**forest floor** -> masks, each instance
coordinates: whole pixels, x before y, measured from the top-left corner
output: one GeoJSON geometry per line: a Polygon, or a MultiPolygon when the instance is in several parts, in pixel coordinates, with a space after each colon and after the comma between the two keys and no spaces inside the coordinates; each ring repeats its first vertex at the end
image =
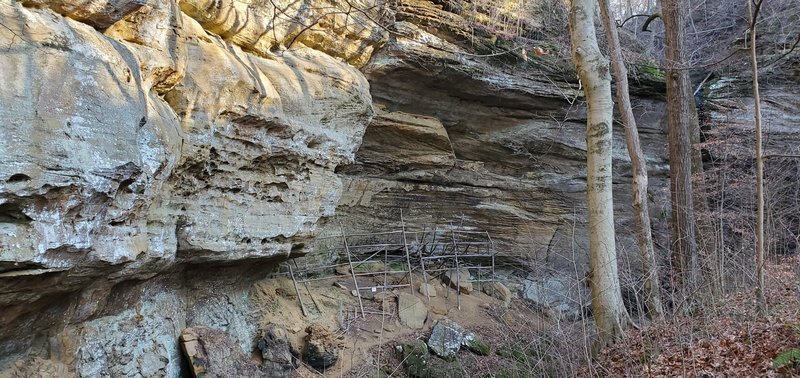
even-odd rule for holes
{"type": "Polygon", "coordinates": [[[756,313],[754,289],[728,295],[712,304],[703,306],[692,314],[671,317],[667,320],[653,323],[639,330],[630,331],[613,347],[602,351],[589,370],[583,373],[588,376],[683,377],[765,377],[800,376],[800,294],[800,259],[794,257],[766,267],[766,287],[767,313],[763,317],[756,313]]]}

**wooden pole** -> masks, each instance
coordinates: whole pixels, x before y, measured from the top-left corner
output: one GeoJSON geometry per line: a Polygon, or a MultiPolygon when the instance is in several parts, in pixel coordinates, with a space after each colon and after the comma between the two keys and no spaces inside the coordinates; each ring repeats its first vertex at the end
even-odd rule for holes
{"type": "Polygon", "coordinates": [[[308,315],[305,307],[301,298],[301,295],[297,285],[297,283],[294,276],[291,264],[288,265],[290,274],[298,299],[303,315],[307,317],[308,315]]]}
{"type": "Polygon", "coordinates": [[[455,256],[456,274],[456,286],[457,306],[458,310],[461,310],[460,297],[460,268],[458,256],[458,249],[455,234],[455,229],[451,230],[453,241],[454,252],[455,256]]]}
{"type": "Polygon", "coordinates": [[[355,287],[357,297],[362,314],[362,318],[365,318],[365,314],[357,279],[354,271],[350,252],[345,232],[342,226],[340,225],[341,232],[346,253],[351,274],[355,287]]]}
{"type": "MultiPolygon", "coordinates": [[[[304,281],[303,284],[307,292],[316,308],[318,313],[321,313],[321,308],[317,302],[314,296],[311,292],[308,285],[308,281],[304,281]]],[[[293,260],[295,267],[299,269],[299,267],[297,264],[296,260],[293,260]]]]}
{"type": "Polygon", "coordinates": [[[495,282],[496,279],[495,274],[495,253],[493,241],[488,231],[487,230],[486,234],[489,241],[489,248],[490,248],[489,252],[491,256],[491,264],[492,262],[491,268],[492,282],[495,282]]]}
{"type": "Polygon", "coordinates": [[[400,209],[400,213],[402,233],[402,240],[407,262],[408,272],[408,276],[411,293],[413,296],[414,292],[414,289],[412,277],[412,270],[406,235],[402,209],[400,209]]]}
{"type": "MultiPolygon", "coordinates": [[[[423,256],[424,255],[423,250],[419,250],[420,260],[420,265],[423,275],[423,285],[426,285],[425,290],[424,290],[426,295],[427,301],[430,302],[429,288],[427,287],[428,283],[428,276],[425,267],[425,262],[423,256]]],[[[423,237],[424,239],[424,235],[423,233],[423,237]]],[[[420,245],[420,243],[417,244],[420,245]]],[[[416,241],[416,236],[415,239],[416,241]]]]}

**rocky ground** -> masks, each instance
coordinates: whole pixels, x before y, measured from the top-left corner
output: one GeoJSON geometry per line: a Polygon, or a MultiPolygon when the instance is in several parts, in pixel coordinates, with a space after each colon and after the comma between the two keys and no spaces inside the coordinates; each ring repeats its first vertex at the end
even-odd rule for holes
{"type": "Polygon", "coordinates": [[[539,351],[538,362],[531,351],[556,329],[567,330],[572,315],[569,309],[575,309],[570,291],[561,286],[564,278],[534,281],[506,272],[498,273],[503,282],[476,282],[469,269],[462,269],[460,276],[454,269],[438,277],[429,277],[426,284],[421,274],[412,274],[413,289],[407,285],[409,276],[404,272],[387,271],[381,262],[357,266],[360,300],[355,294],[354,284],[348,268],[343,267],[308,282],[298,282],[279,275],[255,283],[250,294],[254,312],[258,313],[259,338],[256,350],[245,351],[223,332],[208,327],[189,327],[181,335],[182,350],[193,371],[211,376],[227,376],[261,374],[268,376],[327,377],[403,376],[438,377],[518,373],[540,363],[543,369],[557,369],[560,365],[544,359],[558,355],[554,342],[539,351]],[[395,289],[381,290],[384,285],[402,286],[395,289]]]}

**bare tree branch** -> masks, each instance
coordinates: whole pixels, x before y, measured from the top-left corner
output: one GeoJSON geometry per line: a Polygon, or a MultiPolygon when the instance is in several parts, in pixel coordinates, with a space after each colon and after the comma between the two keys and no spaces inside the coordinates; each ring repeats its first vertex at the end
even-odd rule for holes
{"type": "Polygon", "coordinates": [[[771,62],[766,64],[763,68],[767,68],[772,66],[774,64],[781,60],[793,52],[800,42],[800,33],[799,33],[797,38],[791,48],[780,56],[775,59],[771,62]]]}
{"type": "Polygon", "coordinates": [[[616,23],[617,27],[623,27],[625,23],[634,18],[641,17],[648,17],[648,19],[654,15],[646,14],[636,14],[630,16],[624,20],[620,21],[621,20],[616,20],[616,23]]]}

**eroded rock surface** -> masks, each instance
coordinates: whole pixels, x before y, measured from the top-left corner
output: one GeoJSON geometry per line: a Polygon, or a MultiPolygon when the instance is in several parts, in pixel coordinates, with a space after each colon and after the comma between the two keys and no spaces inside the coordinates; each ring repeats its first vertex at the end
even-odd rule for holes
{"type": "MultiPolygon", "coordinates": [[[[207,327],[221,331],[243,354],[255,351],[259,327],[250,290],[278,261],[312,252],[324,261],[326,250],[313,248],[315,235],[400,230],[400,208],[409,230],[438,225],[443,237],[449,228],[489,231],[498,255],[538,272],[540,267],[571,272],[586,265],[584,115],[568,52],[553,49],[547,56],[525,56],[525,48],[542,45],[541,22],[532,15],[519,24],[531,38],[499,39],[466,22],[479,19],[448,2],[417,0],[377,2],[362,1],[150,0],[7,0],[0,2],[0,336],[0,373],[135,377],[184,375],[177,338],[185,327],[207,327]]],[[[658,244],[665,245],[667,171],[662,102],[651,90],[635,90],[634,106],[650,171],[653,225],[658,244]]],[[[624,256],[636,256],[629,205],[629,165],[620,132],[615,131],[614,178],[618,244],[624,256]]],[[[783,115],[797,96],[765,90],[766,112],[777,120],[773,151],[792,146],[794,116],[783,115]]],[[[731,117],[745,130],[746,106],[729,102],[723,83],[714,83],[718,97],[709,117],[731,117]]],[[[403,292],[399,309],[414,309],[413,327],[422,328],[427,314],[424,304],[403,292]]],[[[285,352],[273,357],[279,370],[285,368],[285,352]]]]}
{"type": "Polygon", "coordinates": [[[263,276],[275,262],[304,252],[320,218],[332,215],[343,190],[335,167],[352,161],[373,113],[369,85],[363,74],[342,59],[363,65],[385,34],[332,15],[325,26],[294,39],[301,26],[287,21],[280,34],[266,33],[258,18],[280,6],[289,13],[288,2],[223,2],[218,5],[236,6],[233,20],[205,2],[164,0],[142,1],[0,1],[0,74],[3,84],[0,93],[0,247],[0,372],[35,346],[81,376],[178,376],[181,370],[176,339],[185,326],[208,326],[223,330],[248,353],[253,347],[257,327],[247,312],[247,283],[263,276]],[[213,286],[174,281],[200,266],[206,271],[198,277],[221,279],[213,286]],[[228,275],[218,266],[243,264],[262,269],[242,278],[228,275]],[[130,285],[152,292],[153,299],[130,294],[130,285]],[[235,290],[226,276],[246,286],[235,290]],[[270,34],[263,40],[252,40],[253,33],[270,34]],[[237,22],[247,19],[254,23],[239,29],[237,22]],[[61,331],[47,331],[58,324],[61,331]]]}
{"type": "Polygon", "coordinates": [[[192,375],[196,377],[210,377],[218,378],[240,376],[255,377],[264,376],[259,370],[257,365],[251,362],[227,336],[224,332],[210,328],[202,327],[195,327],[182,330],[180,337],[181,347],[189,363],[192,375]]]}
{"type": "MultiPolygon", "coordinates": [[[[439,228],[440,238],[450,238],[448,230],[488,231],[500,256],[528,263],[533,270],[542,267],[565,269],[586,264],[587,236],[585,193],[585,109],[574,104],[581,99],[567,50],[523,60],[522,51],[548,42],[526,38],[502,40],[498,37],[463,29],[468,22],[451,5],[439,6],[427,1],[401,1],[397,13],[396,36],[377,52],[364,68],[376,106],[376,115],[366,134],[354,164],[340,167],[345,190],[334,221],[322,233],[337,235],[341,222],[350,233],[400,230],[400,207],[407,227],[414,230],[439,228]],[[467,46],[485,54],[499,54],[493,58],[478,57],[467,46]]],[[[668,172],[662,100],[652,94],[632,99],[650,172],[650,191],[653,198],[662,198],[668,191],[666,176],[668,172]]],[[[614,131],[614,188],[618,230],[634,230],[630,201],[630,165],[620,128],[614,131]]],[[[660,243],[666,236],[666,201],[657,201],[650,206],[656,238],[660,243]]],[[[619,249],[635,252],[634,232],[619,232],[619,249]]],[[[529,20],[533,36],[541,35],[536,13],[529,20]]],[[[639,86],[654,83],[632,80],[639,86]]]]}

